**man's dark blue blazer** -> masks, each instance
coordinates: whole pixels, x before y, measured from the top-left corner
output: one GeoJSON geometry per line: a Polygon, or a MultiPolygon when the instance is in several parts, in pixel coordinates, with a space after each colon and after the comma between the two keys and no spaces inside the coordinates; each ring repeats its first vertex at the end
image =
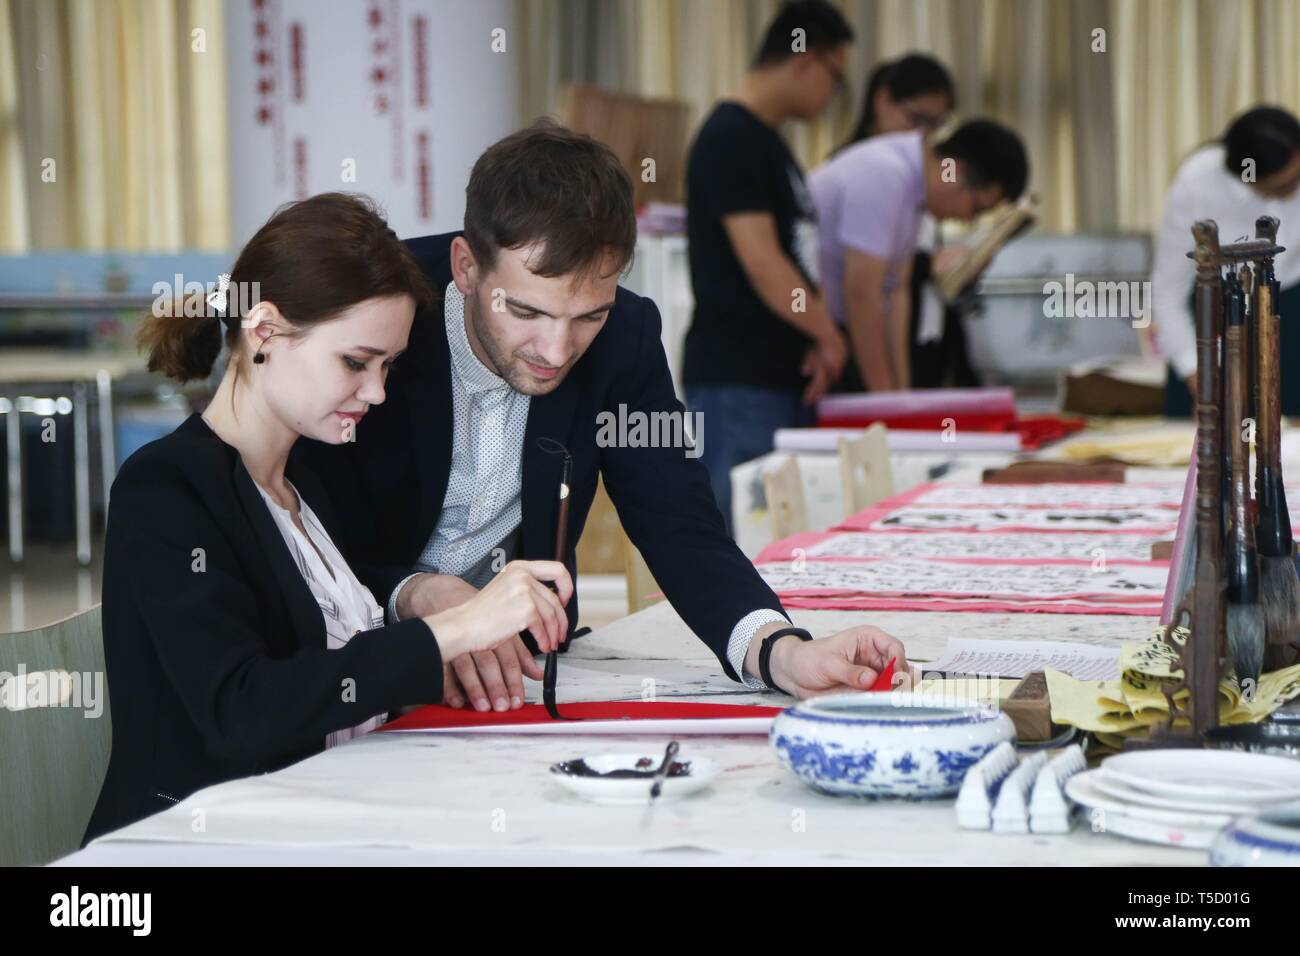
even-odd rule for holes
{"type": "MultiPolygon", "coordinates": [[[[522,458],[522,531],[519,558],[554,559],[561,457],[539,448],[538,439],[551,438],[563,444],[573,457],[565,564],[575,574],[575,551],[601,475],[623,525],[674,609],[717,656],[727,676],[738,679],[725,654],[731,631],[743,616],[761,607],[782,611],[778,599],[727,535],[703,465],[682,448],[597,446],[600,412],[685,412],[675,394],[661,339],[661,320],[654,302],[619,287],[612,312],[590,346],[556,390],[530,401],[522,458]]],[[[388,377],[385,402],[372,407],[357,428],[355,441],[336,446],[300,440],[294,454],[303,456],[325,486],[342,529],[344,554],[383,606],[398,582],[411,572],[435,528],[447,488],[452,458],[452,377],[441,299],[430,309],[416,315],[406,353],[396,360],[388,377]]],[[[442,291],[451,280],[450,246],[457,233],[407,240],[435,290],[442,291]]],[[[578,623],[577,595],[567,605],[570,635],[578,623]]]]}

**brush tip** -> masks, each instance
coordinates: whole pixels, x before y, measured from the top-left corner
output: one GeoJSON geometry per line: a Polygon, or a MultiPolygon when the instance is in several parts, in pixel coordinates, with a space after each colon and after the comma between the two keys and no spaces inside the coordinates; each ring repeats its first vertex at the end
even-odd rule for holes
{"type": "Polygon", "coordinates": [[[1288,644],[1300,634],[1300,578],[1291,559],[1284,557],[1266,557],[1261,560],[1260,595],[1265,615],[1266,637],[1270,644],[1288,644]]]}
{"type": "Polygon", "coordinates": [[[1263,611],[1258,604],[1229,604],[1227,606],[1227,635],[1230,652],[1239,683],[1248,679],[1257,683],[1262,666],[1265,647],[1265,627],[1263,611]]]}

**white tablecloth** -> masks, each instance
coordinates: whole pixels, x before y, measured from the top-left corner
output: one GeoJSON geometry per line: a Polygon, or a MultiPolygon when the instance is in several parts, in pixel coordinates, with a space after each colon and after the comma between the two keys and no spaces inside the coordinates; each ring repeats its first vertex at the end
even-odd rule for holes
{"type": "MultiPolygon", "coordinates": [[[[958,830],[952,801],[910,802],[844,800],[818,795],[779,766],[764,737],[692,737],[683,739],[683,753],[711,757],[725,769],[706,791],[652,808],[597,806],[569,794],[549,779],[549,764],[584,754],[633,750],[660,755],[666,739],[386,734],[369,734],[279,772],[204,789],[173,808],[109,835],[62,862],[69,865],[320,863],[379,861],[438,863],[806,863],[1074,865],[1203,864],[1205,853],[1150,846],[1079,829],[1067,836],[1008,836],[958,830]]],[[[719,665],[664,603],[580,639],[560,663],[560,699],[641,699],[649,689],[660,699],[785,703],[789,698],[751,692],[721,676],[719,665]]],[[[1151,622],[1135,619],[1046,615],[795,612],[795,620],[820,635],[868,618],[900,635],[915,659],[933,658],[951,633],[1018,640],[1068,638],[1109,645],[1141,637],[1151,622]]],[[[529,700],[539,699],[539,686],[529,681],[529,700]]]]}

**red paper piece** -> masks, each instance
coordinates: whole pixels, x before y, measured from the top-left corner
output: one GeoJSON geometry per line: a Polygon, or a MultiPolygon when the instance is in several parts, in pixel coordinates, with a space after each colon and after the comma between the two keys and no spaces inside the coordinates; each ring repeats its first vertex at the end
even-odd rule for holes
{"type": "Polygon", "coordinates": [[[1014,411],[1007,413],[972,413],[881,416],[867,415],[828,415],[819,417],[818,427],[833,428],[865,428],[877,422],[884,424],[888,430],[910,430],[939,432],[950,424],[958,431],[993,433],[1014,431],[1017,420],[1014,411]]]}
{"type": "MultiPolygon", "coordinates": [[[[732,717],[770,717],[781,711],[782,707],[681,702],[594,701],[558,704],[564,716],[587,720],[638,719],[702,719],[732,717]]],[[[443,705],[428,705],[384,725],[383,729],[426,729],[468,726],[501,726],[552,722],[543,704],[526,704],[516,710],[481,712],[467,708],[454,708],[443,705]]]]}
{"type": "MultiPolygon", "coordinates": [[[[689,702],[593,701],[559,704],[563,716],[586,720],[639,719],[702,719],[770,717],[779,713],[784,707],[689,702]]],[[[550,723],[551,719],[542,704],[525,704],[520,709],[503,712],[481,712],[466,708],[453,708],[442,705],[428,705],[387,723],[380,730],[409,730],[480,726],[500,726],[550,723]]],[[[872,691],[890,690],[894,668],[892,659],[872,687],[872,691]]]]}
{"type": "Polygon", "coordinates": [[[899,416],[876,416],[856,414],[825,414],[818,417],[818,428],[864,428],[879,421],[891,430],[914,430],[938,432],[950,425],[958,431],[985,433],[1015,432],[1020,434],[1022,450],[1034,450],[1084,428],[1085,422],[1081,419],[1065,418],[1055,415],[1020,417],[1013,413],[960,413],[899,416]]]}

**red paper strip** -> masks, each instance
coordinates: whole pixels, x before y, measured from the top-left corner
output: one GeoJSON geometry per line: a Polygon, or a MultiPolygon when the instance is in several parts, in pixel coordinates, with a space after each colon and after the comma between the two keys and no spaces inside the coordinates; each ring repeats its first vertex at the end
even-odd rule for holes
{"type": "MultiPolygon", "coordinates": [[[[563,716],[585,720],[652,719],[704,719],[770,717],[780,713],[784,707],[708,703],[621,701],[591,701],[560,704],[563,716]]],[[[378,730],[411,730],[479,726],[502,726],[550,723],[551,719],[542,704],[526,704],[517,710],[502,712],[481,712],[465,708],[453,708],[442,705],[428,705],[387,723],[378,730]]],[[[871,691],[886,691],[891,689],[895,663],[891,660],[872,686],[871,691]]]]}
{"type": "Polygon", "coordinates": [[[830,428],[866,428],[877,422],[884,424],[888,430],[941,431],[946,427],[952,427],[959,433],[963,431],[993,433],[1015,431],[1016,417],[1013,412],[988,414],[968,413],[947,414],[943,413],[912,415],[876,416],[871,415],[831,414],[819,417],[817,427],[830,428]]]}
{"type": "Polygon", "coordinates": [[[995,433],[1019,433],[1023,450],[1034,450],[1083,429],[1086,423],[1080,419],[1068,419],[1050,415],[1025,418],[1018,418],[1014,413],[973,414],[969,413],[879,416],[832,412],[818,416],[818,428],[866,428],[879,421],[892,431],[916,431],[939,432],[951,426],[956,432],[995,433]]]}
{"type": "Polygon", "coordinates": [[[826,420],[851,416],[904,417],[928,414],[954,416],[961,414],[1015,414],[1014,391],[1008,387],[987,388],[951,388],[862,393],[843,393],[825,396],[816,405],[818,420],[826,420]]]}

